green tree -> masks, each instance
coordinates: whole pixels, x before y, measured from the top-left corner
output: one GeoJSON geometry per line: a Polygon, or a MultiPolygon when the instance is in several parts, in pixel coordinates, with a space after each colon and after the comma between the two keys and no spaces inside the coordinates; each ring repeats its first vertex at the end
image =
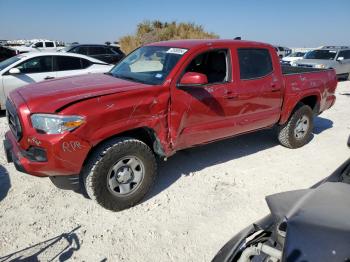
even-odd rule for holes
{"type": "Polygon", "coordinates": [[[137,25],[137,29],[135,35],[127,35],[120,38],[119,42],[122,50],[127,54],[142,45],[153,42],[170,40],[189,39],[209,39],[218,38],[217,34],[206,32],[203,27],[203,26],[192,23],[178,23],[174,21],[172,22],[162,22],[158,20],[151,21],[147,20],[137,25]]]}

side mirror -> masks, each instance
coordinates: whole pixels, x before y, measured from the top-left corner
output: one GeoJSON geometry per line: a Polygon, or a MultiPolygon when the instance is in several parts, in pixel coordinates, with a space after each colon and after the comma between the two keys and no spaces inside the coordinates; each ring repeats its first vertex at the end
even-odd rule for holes
{"type": "Polygon", "coordinates": [[[19,69],[17,68],[12,68],[9,70],[9,74],[20,74],[21,73],[19,69]]]}
{"type": "Polygon", "coordinates": [[[188,72],[184,74],[180,81],[180,85],[203,85],[208,84],[208,80],[206,75],[201,73],[193,72],[188,72]]]}
{"type": "Polygon", "coordinates": [[[338,57],[337,60],[338,61],[340,62],[344,60],[344,57],[338,57]]]}

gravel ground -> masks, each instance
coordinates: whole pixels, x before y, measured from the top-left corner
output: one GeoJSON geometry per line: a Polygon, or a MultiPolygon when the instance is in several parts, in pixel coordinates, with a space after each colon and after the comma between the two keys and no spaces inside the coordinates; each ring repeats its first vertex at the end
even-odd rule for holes
{"type": "MultiPolygon", "coordinates": [[[[47,178],[36,178],[17,172],[12,164],[6,163],[2,145],[0,151],[0,261],[9,261],[19,257],[32,259],[37,258],[42,261],[71,259],[81,261],[209,261],[224,244],[236,233],[268,212],[264,199],[266,195],[284,191],[308,187],[328,175],[350,156],[345,142],[350,134],[350,81],[339,83],[337,91],[337,101],[334,107],[316,119],[313,140],[303,148],[295,150],[284,148],[277,143],[273,132],[269,130],[243,136],[180,152],[166,162],[161,163],[160,174],[155,186],[145,201],[135,207],[118,213],[114,213],[103,209],[78,193],[56,189],[47,178]]],[[[0,120],[0,134],[2,137],[7,128],[6,119],[2,116],[0,120]]]]}

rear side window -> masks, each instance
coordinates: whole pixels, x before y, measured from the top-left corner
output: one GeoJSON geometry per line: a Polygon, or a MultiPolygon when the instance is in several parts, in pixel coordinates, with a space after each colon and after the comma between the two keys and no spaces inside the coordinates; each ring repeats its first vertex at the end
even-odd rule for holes
{"type": "Polygon", "coordinates": [[[119,48],[114,46],[111,46],[110,49],[117,54],[122,55],[123,55],[123,54],[119,48]]]}
{"type": "Polygon", "coordinates": [[[45,42],[45,46],[49,48],[54,47],[54,43],[52,42],[45,42]]]}
{"type": "Polygon", "coordinates": [[[259,49],[243,48],[238,49],[238,54],[240,69],[240,78],[244,80],[249,79],[259,78],[270,74],[273,70],[271,57],[269,51],[266,49],[259,49]]]}
{"type": "Polygon", "coordinates": [[[346,50],[344,51],[340,51],[338,57],[344,57],[344,59],[350,59],[350,50],[346,50]]]}
{"type": "Polygon", "coordinates": [[[84,69],[89,67],[90,65],[91,67],[92,62],[88,60],[84,59],[81,59],[82,68],[84,69]]]}
{"type": "Polygon", "coordinates": [[[77,70],[82,69],[81,59],[76,57],[70,57],[60,56],[56,56],[56,70],[58,71],[77,70]]]}
{"type": "Polygon", "coordinates": [[[106,54],[106,51],[104,47],[89,47],[89,55],[97,55],[106,54]]]}

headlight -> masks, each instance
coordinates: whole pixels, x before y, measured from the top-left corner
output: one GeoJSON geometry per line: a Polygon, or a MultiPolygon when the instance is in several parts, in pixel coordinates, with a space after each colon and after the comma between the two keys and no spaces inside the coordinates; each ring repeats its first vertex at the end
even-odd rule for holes
{"type": "Polygon", "coordinates": [[[313,67],[320,69],[323,69],[327,67],[323,64],[317,64],[313,67]]]}
{"type": "Polygon", "coordinates": [[[79,116],[65,116],[49,114],[35,114],[31,115],[31,121],[33,126],[37,131],[46,133],[47,134],[59,134],[63,133],[67,131],[71,131],[77,128],[82,125],[85,121],[83,117],[79,116]]]}
{"type": "Polygon", "coordinates": [[[295,62],[291,62],[291,66],[295,67],[299,65],[295,62]]]}

